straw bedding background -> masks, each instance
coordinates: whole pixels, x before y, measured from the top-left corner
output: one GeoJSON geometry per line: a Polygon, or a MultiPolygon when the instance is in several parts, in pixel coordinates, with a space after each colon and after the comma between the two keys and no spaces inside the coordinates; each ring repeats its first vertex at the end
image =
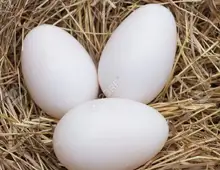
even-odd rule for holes
{"type": "Polygon", "coordinates": [[[169,120],[170,132],[169,139],[164,148],[157,156],[141,168],[141,170],[160,170],[169,169],[180,170],[184,169],[195,170],[220,170],[220,0],[182,0],[176,1],[168,0],[164,1],[132,0],[27,0],[0,0],[0,170],[60,170],[65,169],[58,161],[53,153],[52,144],[52,135],[57,121],[48,116],[33,103],[25,87],[21,73],[20,56],[21,46],[25,35],[34,27],[40,24],[47,23],[54,24],[63,28],[73,35],[88,51],[97,63],[98,62],[101,52],[107,40],[113,31],[123,20],[127,16],[135,9],[144,4],[154,2],[163,4],[171,9],[176,19],[178,30],[178,48],[172,74],[165,88],[160,94],[150,105],[159,110],[169,120]]]}

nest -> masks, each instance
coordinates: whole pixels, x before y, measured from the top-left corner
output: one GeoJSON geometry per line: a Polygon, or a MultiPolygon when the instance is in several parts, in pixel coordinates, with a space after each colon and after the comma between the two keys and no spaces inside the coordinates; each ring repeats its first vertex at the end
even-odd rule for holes
{"type": "Polygon", "coordinates": [[[163,90],[150,105],[158,110],[166,117],[169,122],[170,130],[169,138],[163,150],[155,157],[139,169],[144,170],[161,170],[170,169],[179,170],[184,169],[197,170],[220,170],[220,49],[220,0],[181,0],[177,1],[167,0],[160,1],[140,0],[46,0],[1,0],[0,3],[0,170],[58,170],[65,169],[59,162],[54,154],[52,146],[52,137],[57,121],[47,115],[39,108],[35,104],[31,99],[25,86],[21,72],[20,55],[22,43],[25,36],[30,30],[36,26],[44,23],[57,25],[66,30],[76,38],[87,50],[97,63],[98,62],[101,52],[110,35],[114,30],[123,20],[127,16],[134,10],[142,5],[149,3],[160,3],[169,8],[173,13],[176,19],[178,30],[178,47],[171,77],[163,90]]]}

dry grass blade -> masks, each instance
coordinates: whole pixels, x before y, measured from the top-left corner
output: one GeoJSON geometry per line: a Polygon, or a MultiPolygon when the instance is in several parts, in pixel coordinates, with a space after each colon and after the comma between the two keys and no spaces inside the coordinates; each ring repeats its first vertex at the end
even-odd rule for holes
{"type": "Polygon", "coordinates": [[[168,142],[162,151],[153,159],[140,168],[142,170],[160,170],[171,169],[178,170],[182,169],[197,170],[220,170],[220,0],[181,0],[177,1],[171,0],[104,0],[59,0],[55,1],[49,0],[0,0],[0,170],[58,170],[65,169],[58,161],[53,152],[51,140],[54,128],[57,122],[41,111],[33,102],[30,98],[23,82],[23,78],[20,69],[20,53],[23,40],[26,34],[34,27],[43,23],[55,24],[63,28],[73,35],[88,51],[93,56],[94,60],[98,62],[102,50],[107,40],[113,31],[121,22],[126,17],[135,9],[144,4],[149,3],[160,3],[170,8],[175,16],[178,28],[178,48],[172,75],[165,88],[160,94],[150,105],[154,107],[167,117],[170,125],[170,133],[168,142]]]}

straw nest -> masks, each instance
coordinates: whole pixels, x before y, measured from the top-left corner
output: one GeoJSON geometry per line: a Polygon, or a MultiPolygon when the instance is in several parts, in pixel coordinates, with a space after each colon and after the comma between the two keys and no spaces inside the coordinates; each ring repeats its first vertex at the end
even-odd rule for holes
{"type": "Polygon", "coordinates": [[[0,121],[0,170],[58,170],[65,169],[59,162],[54,154],[52,146],[52,137],[57,121],[47,115],[38,108],[31,99],[24,84],[21,72],[20,53],[23,39],[28,32],[34,27],[43,23],[54,24],[63,28],[73,35],[88,51],[94,59],[98,62],[102,49],[112,32],[133,10],[146,3],[161,3],[170,8],[176,19],[178,30],[178,48],[172,74],[170,79],[164,89],[159,95],[150,105],[159,110],[169,120],[170,132],[169,139],[161,152],[150,161],[140,168],[141,170],[172,169],[178,170],[182,169],[199,170],[220,170],[220,56],[220,0],[182,0],[176,1],[168,0],[160,1],[138,0],[38,0],[0,0],[0,121]]]}

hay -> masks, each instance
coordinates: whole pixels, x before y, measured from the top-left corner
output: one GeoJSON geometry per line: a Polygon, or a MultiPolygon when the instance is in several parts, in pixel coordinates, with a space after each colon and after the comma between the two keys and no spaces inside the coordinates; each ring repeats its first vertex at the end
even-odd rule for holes
{"type": "Polygon", "coordinates": [[[55,24],[64,28],[80,41],[80,42],[94,58],[98,62],[102,49],[112,32],[128,14],[141,5],[151,2],[162,3],[171,9],[176,18],[178,29],[178,48],[172,76],[167,85],[157,98],[150,104],[160,111],[169,120],[170,130],[169,140],[163,150],[153,159],[140,169],[156,170],[173,169],[178,170],[182,169],[199,170],[220,170],[220,57],[220,4],[219,0],[211,0],[207,1],[197,0],[183,0],[175,1],[169,0],[163,1],[133,0],[94,0],[94,1],[82,0],[0,0],[0,7],[0,118],[0,170],[58,170],[65,169],[58,161],[54,155],[51,142],[53,131],[57,121],[48,116],[44,113],[32,102],[23,82],[23,78],[20,69],[20,57],[21,45],[25,35],[34,27],[43,23],[48,23],[55,24]]]}

